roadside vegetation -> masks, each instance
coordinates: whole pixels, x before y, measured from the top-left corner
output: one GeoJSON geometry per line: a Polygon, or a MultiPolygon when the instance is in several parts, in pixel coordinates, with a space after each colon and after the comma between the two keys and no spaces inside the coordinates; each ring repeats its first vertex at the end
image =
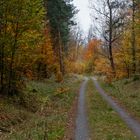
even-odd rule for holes
{"type": "Polygon", "coordinates": [[[133,78],[129,79],[126,79],[120,80],[113,82],[110,84],[103,82],[101,82],[103,88],[105,89],[106,93],[110,95],[121,105],[133,116],[139,120],[140,120],[140,85],[139,87],[140,83],[140,82],[139,78],[133,78]]]}
{"type": "Polygon", "coordinates": [[[0,139],[5,140],[23,140],[27,139],[36,140],[47,140],[45,139],[54,140],[62,140],[64,136],[65,133],[68,120],[68,114],[73,102],[77,95],[78,89],[82,80],[82,77],[80,77],[69,75],[70,76],[65,76],[64,81],[60,83],[55,82],[55,79],[53,78],[41,81],[27,81],[27,85],[22,94],[15,96],[11,98],[3,97],[0,98],[0,139]]]}
{"type": "Polygon", "coordinates": [[[88,84],[87,93],[86,91],[87,105],[88,113],[89,119],[88,117],[90,130],[91,138],[93,140],[135,140],[136,138],[126,125],[120,118],[117,114],[102,98],[94,86],[92,81],[90,80],[88,84]]]}

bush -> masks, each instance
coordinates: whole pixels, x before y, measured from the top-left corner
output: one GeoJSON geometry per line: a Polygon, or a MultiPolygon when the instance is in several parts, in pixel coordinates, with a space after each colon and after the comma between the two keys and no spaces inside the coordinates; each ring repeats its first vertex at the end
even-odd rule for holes
{"type": "Polygon", "coordinates": [[[140,80],[140,75],[135,75],[134,74],[133,81],[137,81],[140,80]]]}

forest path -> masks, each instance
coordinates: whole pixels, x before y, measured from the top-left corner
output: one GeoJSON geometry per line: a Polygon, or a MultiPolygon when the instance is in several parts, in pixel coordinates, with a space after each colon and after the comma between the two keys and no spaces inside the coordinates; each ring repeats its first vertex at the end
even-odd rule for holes
{"type": "Polygon", "coordinates": [[[88,130],[88,126],[87,115],[86,110],[85,95],[86,88],[87,86],[88,78],[85,77],[85,79],[81,86],[80,91],[78,103],[78,112],[76,122],[75,138],[75,140],[89,140],[88,130]]]}
{"type": "Polygon", "coordinates": [[[97,81],[97,79],[93,77],[92,79],[96,87],[99,92],[99,93],[112,107],[119,115],[122,119],[134,133],[137,137],[138,139],[139,140],[140,140],[140,123],[138,122],[134,119],[123,109],[109,96],[105,93],[105,92],[101,87],[97,81]]]}

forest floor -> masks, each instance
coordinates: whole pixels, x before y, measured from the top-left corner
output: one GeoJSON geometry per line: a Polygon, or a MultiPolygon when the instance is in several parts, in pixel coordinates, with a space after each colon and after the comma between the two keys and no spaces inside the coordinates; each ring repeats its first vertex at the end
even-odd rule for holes
{"type": "Polygon", "coordinates": [[[94,78],[93,80],[89,77],[88,79],[78,75],[67,75],[62,83],[57,83],[54,78],[46,80],[40,81],[27,81],[26,87],[20,95],[10,98],[0,97],[0,139],[5,140],[63,140],[121,140],[136,140],[139,135],[136,131],[140,132],[139,120],[140,122],[140,81],[138,80],[126,79],[108,84],[99,79],[99,84],[94,78]],[[118,110],[124,115],[124,119],[121,115],[118,110]],[[126,118],[129,121],[125,121],[126,118]],[[131,128],[133,131],[132,133],[131,128]]]}
{"type": "Polygon", "coordinates": [[[55,78],[50,79],[41,81],[27,81],[26,87],[20,95],[10,98],[0,97],[0,139],[3,140],[62,140],[65,134],[65,139],[71,139],[74,130],[75,120],[75,116],[70,114],[76,114],[76,108],[78,93],[81,83],[83,80],[83,76],[70,75],[66,75],[63,82],[59,83],[55,82],[55,78]],[[71,133],[70,131],[65,131],[71,129],[71,133]]]}

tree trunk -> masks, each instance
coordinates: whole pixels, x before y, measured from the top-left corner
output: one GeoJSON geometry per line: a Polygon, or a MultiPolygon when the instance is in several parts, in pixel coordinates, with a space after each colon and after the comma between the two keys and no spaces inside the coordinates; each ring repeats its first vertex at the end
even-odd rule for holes
{"type": "Polygon", "coordinates": [[[12,50],[10,65],[9,69],[10,69],[9,73],[9,77],[8,88],[8,94],[12,94],[12,89],[13,87],[11,86],[15,86],[13,84],[13,80],[15,80],[13,76],[13,71],[14,73],[13,68],[14,61],[16,50],[17,44],[18,30],[18,21],[16,24],[15,36],[14,39],[14,43],[12,47],[12,48],[11,52],[12,50]]]}
{"type": "Polygon", "coordinates": [[[63,53],[61,39],[61,37],[60,30],[58,34],[59,34],[59,63],[60,67],[60,71],[64,76],[64,67],[63,64],[64,66],[63,61],[63,53]]]}
{"type": "Polygon", "coordinates": [[[4,87],[4,45],[1,46],[0,57],[0,71],[1,77],[0,80],[1,78],[0,85],[0,93],[3,93],[4,87]]]}
{"type": "Polygon", "coordinates": [[[135,1],[133,0],[133,7],[132,12],[133,10],[132,17],[132,71],[134,75],[136,72],[136,44],[135,31],[135,1]]]}
{"type": "MultiPolygon", "coordinates": [[[[5,64],[4,60],[5,56],[4,47],[5,49],[5,45],[4,41],[1,45],[0,54],[0,75],[1,73],[0,82],[0,93],[3,94],[4,90],[4,70],[5,64]]],[[[6,19],[4,26],[3,25],[4,30],[3,28],[4,36],[5,37],[6,36],[7,28],[7,21],[6,19]]],[[[2,25],[1,28],[0,32],[2,35],[2,25]]],[[[5,18],[7,18],[6,16],[5,18]]]]}
{"type": "Polygon", "coordinates": [[[110,1],[108,0],[109,14],[110,14],[109,17],[109,58],[112,70],[114,78],[116,74],[114,60],[112,50],[112,38],[113,28],[112,30],[113,26],[113,25],[112,21],[113,23],[112,19],[113,21],[112,17],[112,8],[110,4],[110,1]]]}

